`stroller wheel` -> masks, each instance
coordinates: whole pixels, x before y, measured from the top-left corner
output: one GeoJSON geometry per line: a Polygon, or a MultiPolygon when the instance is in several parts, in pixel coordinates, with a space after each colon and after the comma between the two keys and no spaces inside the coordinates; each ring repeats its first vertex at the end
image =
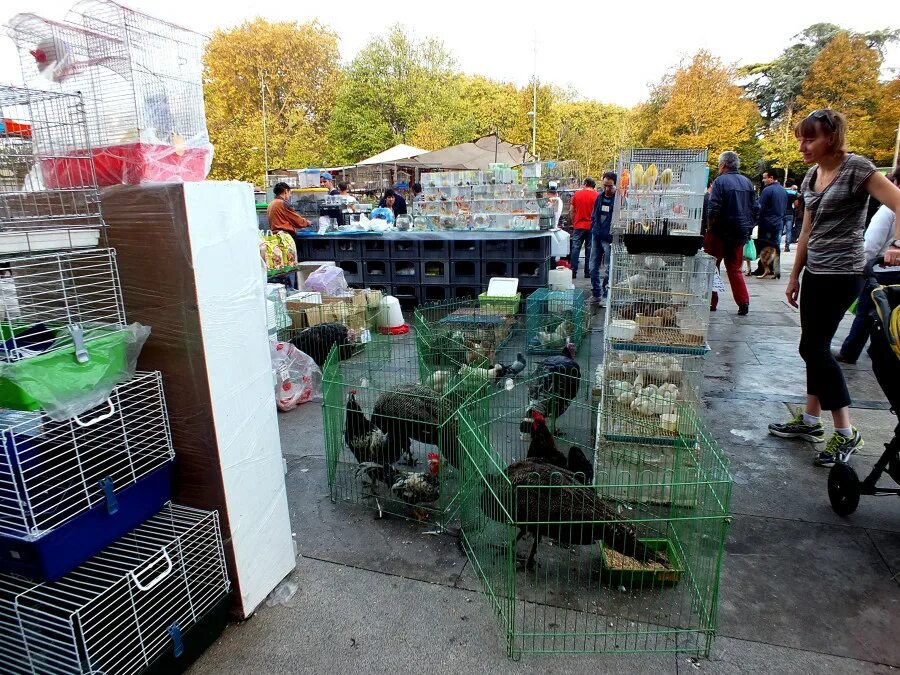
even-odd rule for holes
{"type": "Polygon", "coordinates": [[[856,473],[850,465],[843,462],[837,462],[831,469],[828,476],[828,493],[832,508],[837,514],[844,517],[854,513],[858,506],[860,497],[860,482],[856,473]]]}

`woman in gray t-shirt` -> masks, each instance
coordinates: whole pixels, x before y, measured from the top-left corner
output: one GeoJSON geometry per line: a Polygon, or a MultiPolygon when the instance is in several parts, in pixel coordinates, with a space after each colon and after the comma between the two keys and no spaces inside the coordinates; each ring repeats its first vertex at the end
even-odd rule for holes
{"type": "MultiPolygon", "coordinates": [[[[795,132],[804,161],[812,165],[803,181],[801,189],[806,208],[795,260],[786,294],[789,304],[800,308],[801,332],[799,352],[806,364],[807,398],[805,412],[786,423],[769,424],[769,433],[786,438],[801,438],[814,442],[825,441],[825,432],[820,418],[822,410],[832,411],[834,433],[813,462],[819,466],[831,466],[839,459],[846,459],[863,444],[862,436],[851,423],[849,411],[850,399],[843,373],[831,351],[831,341],[847,309],[863,288],[865,263],[863,231],[870,194],[896,212],[900,209],[900,190],[876,171],[870,160],[845,151],[847,122],[843,115],[828,109],[814,111],[797,125],[795,132]]],[[[892,246],[885,254],[886,264],[900,265],[900,246],[892,246]]],[[[900,240],[900,228],[894,237],[900,240]]]]}

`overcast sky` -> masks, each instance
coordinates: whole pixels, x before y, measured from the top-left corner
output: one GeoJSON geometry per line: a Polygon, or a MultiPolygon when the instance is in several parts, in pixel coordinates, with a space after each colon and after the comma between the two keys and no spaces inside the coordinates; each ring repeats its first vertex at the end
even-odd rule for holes
{"type": "MultiPolygon", "coordinates": [[[[645,98],[648,82],[656,82],[669,67],[703,47],[729,62],[750,63],[774,59],[797,32],[815,22],[831,22],[859,32],[900,24],[900,11],[888,11],[894,0],[879,0],[747,3],[685,0],[670,2],[583,3],[575,2],[472,2],[468,0],[378,3],[352,0],[324,3],[271,0],[265,3],[229,0],[209,2],[182,0],[126,0],[126,4],[204,33],[234,26],[261,13],[278,10],[266,19],[307,21],[316,18],[339,33],[341,58],[348,62],[370,38],[398,20],[418,36],[435,35],[451,50],[463,71],[522,84],[528,82],[534,68],[534,42],[537,37],[537,73],[540,80],[575,89],[584,97],[629,106],[645,98]]],[[[39,14],[62,19],[73,0],[20,0],[3,6],[39,14]]],[[[0,37],[0,81],[21,83],[16,53],[9,38],[0,37]]],[[[889,49],[886,66],[900,69],[900,46],[889,49]]]]}

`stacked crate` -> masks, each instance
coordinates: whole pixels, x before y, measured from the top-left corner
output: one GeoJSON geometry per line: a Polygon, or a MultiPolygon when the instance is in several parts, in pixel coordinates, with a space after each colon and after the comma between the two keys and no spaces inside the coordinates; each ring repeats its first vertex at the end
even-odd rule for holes
{"type": "Polygon", "coordinates": [[[160,373],[132,371],[147,329],[126,323],[114,250],[108,249],[81,97],[0,85],[0,340],[0,656],[6,673],[133,673],[181,655],[196,641],[190,634],[225,619],[229,590],[217,515],[170,505],[173,450],[160,373]],[[55,159],[67,157],[64,180],[50,190],[45,179],[48,165],[58,183],[61,170],[55,159]]]}

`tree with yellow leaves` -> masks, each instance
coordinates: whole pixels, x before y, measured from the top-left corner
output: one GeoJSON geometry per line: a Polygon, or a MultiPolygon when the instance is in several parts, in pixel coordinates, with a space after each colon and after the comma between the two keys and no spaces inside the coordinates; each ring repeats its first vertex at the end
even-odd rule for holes
{"type": "Polygon", "coordinates": [[[753,140],[759,121],[758,108],[744,96],[744,92],[735,82],[735,70],[707,51],[701,50],[686,64],[681,65],[661,87],[661,99],[655,119],[650,125],[652,129],[647,140],[650,146],[674,148],[710,148],[710,162],[715,163],[718,154],[725,150],[733,150],[753,140]]]}
{"type": "Polygon", "coordinates": [[[269,168],[318,166],[326,154],[324,133],[341,78],[337,36],[318,23],[270,23],[260,18],[233,29],[214,33],[207,47],[204,62],[204,92],[209,133],[215,148],[211,178],[241,179],[260,184],[265,171],[264,156],[263,102],[265,101],[269,168]]]}

